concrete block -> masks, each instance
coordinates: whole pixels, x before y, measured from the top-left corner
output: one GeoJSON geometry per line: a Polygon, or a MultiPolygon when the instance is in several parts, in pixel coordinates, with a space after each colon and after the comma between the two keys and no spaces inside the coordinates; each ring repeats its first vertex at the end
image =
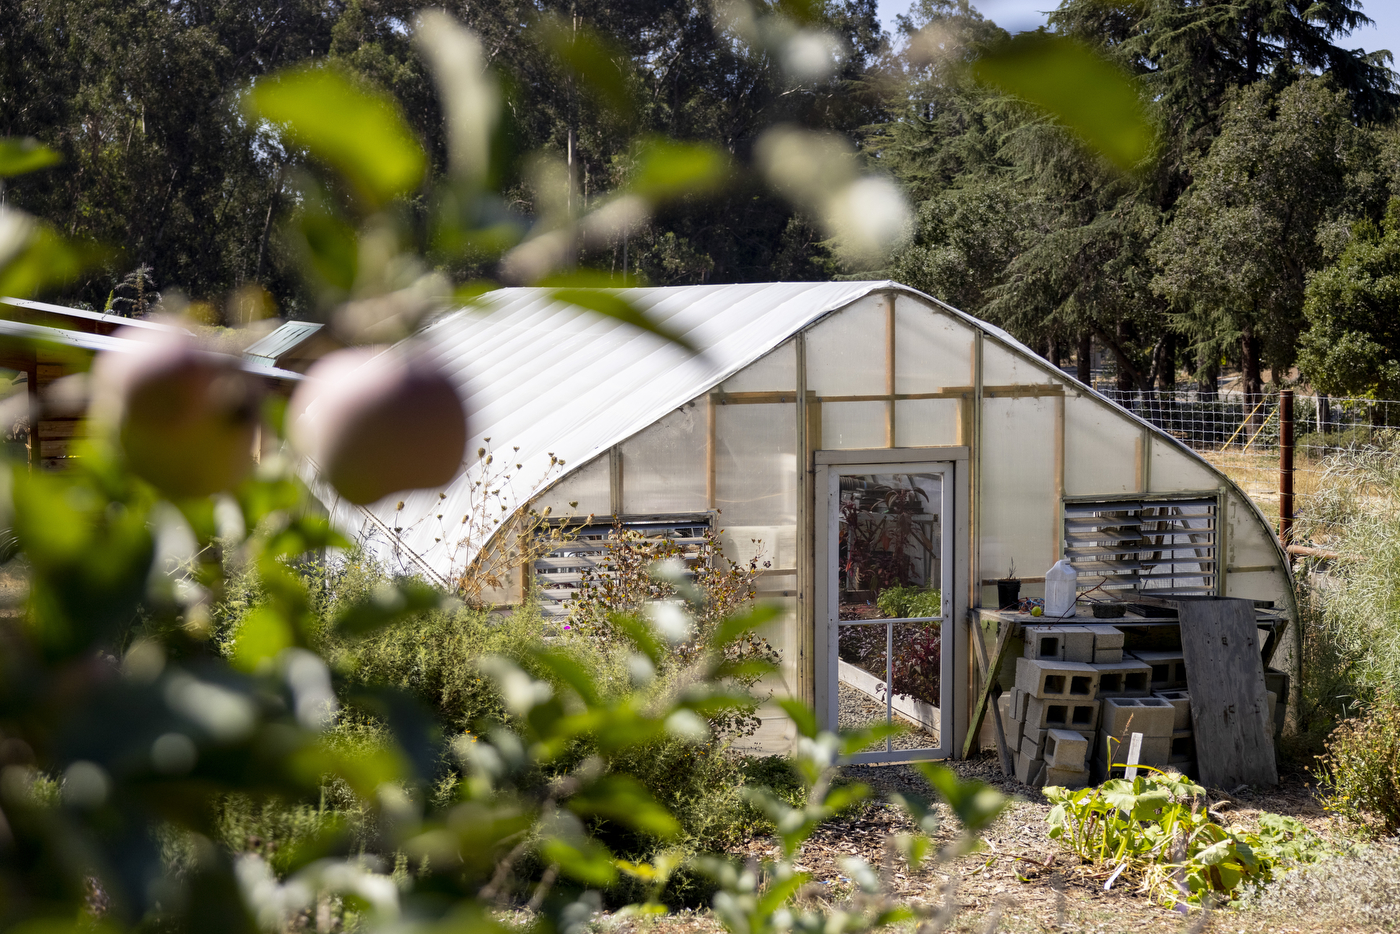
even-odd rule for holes
{"type": "Polygon", "coordinates": [[[1167,689],[1186,686],[1187,680],[1183,656],[1180,651],[1133,650],[1131,654],[1152,667],[1151,683],[1154,690],[1167,689]]]}
{"type": "Polygon", "coordinates": [[[1030,659],[1051,660],[1064,660],[1064,642],[1061,627],[1047,625],[1023,626],[1022,632],[1024,643],[1023,656],[1030,659]]]}
{"type": "Polygon", "coordinates": [[[1122,630],[1112,625],[1106,624],[1086,624],[1083,628],[1087,629],[1094,633],[1095,640],[1094,645],[1094,651],[1117,649],[1122,650],[1125,644],[1125,637],[1122,630]]]}
{"type": "Polygon", "coordinates": [[[1149,696],[1151,692],[1151,667],[1133,658],[1112,663],[1096,663],[1094,667],[1100,672],[1098,697],[1142,697],[1149,696]]]}
{"type": "Polygon", "coordinates": [[[1194,761],[1196,754],[1193,731],[1189,729],[1179,729],[1172,732],[1169,762],[1174,765],[1188,761],[1194,761]]]}
{"type": "Polygon", "coordinates": [[[1094,633],[1086,627],[1074,626],[1061,626],[1063,645],[1063,661],[1087,664],[1093,662],[1094,650],[1094,633]]]}
{"type": "Polygon", "coordinates": [[[1022,735],[1021,742],[1017,753],[1031,759],[1043,759],[1043,746],[1048,730],[1037,730],[1033,731],[1025,731],[1022,735]]]}
{"type": "Polygon", "coordinates": [[[1172,703],[1176,710],[1174,725],[1176,731],[1191,729],[1190,706],[1190,697],[1188,691],[1182,690],[1154,691],[1153,696],[1162,698],[1172,703]]]}
{"type": "Polygon", "coordinates": [[[1010,711],[1010,718],[1017,721],[1024,721],[1026,713],[1026,705],[1029,695],[1017,688],[1012,688],[1010,694],[1011,698],[1010,711]]]}
{"type": "MultiPolygon", "coordinates": [[[[1165,736],[1148,737],[1144,736],[1140,750],[1138,764],[1160,769],[1167,767],[1170,762],[1172,736],[1169,734],[1165,736]]],[[[1129,752],[1129,740],[1101,734],[1095,753],[1096,760],[1108,765],[1111,748],[1112,766],[1116,768],[1126,764],[1129,752]]]]}
{"type": "Polygon", "coordinates": [[[1090,780],[1090,770],[1086,768],[1072,769],[1051,767],[1048,762],[1045,769],[1043,785],[1064,787],[1070,789],[1076,789],[1086,787],[1090,780]]]}
{"type": "Polygon", "coordinates": [[[1094,654],[1093,663],[1097,664],[1114,663],[1120,663],[1123,659],[1123,648],[1115,648],[1095,649],[1094,654]]]}
{"type": "Polygon", "coordinates": [[[1019,749],[1023,733],[1023,722],[1016,720],[1007,720],[1003,723],[1006,736],[1007,747],[1013,754],[1019,749]]]}
{"type": "Polygon", "coordinates": [[[1155,697],[1110,697],[1102,700],[1102,730],[1107,735],[1125,739],[1133,732],[1141,733],[1146,737],[1171,737],[1175,720],[1175,708],[1168,700],[1155,697]]]}
{"type": "Polygon", "coordinates": [[[1027,714],[1023,732],[1054,728],[1081,731],[1092,731],[1098,727],[1100,702],[1096,700],[1067,700],[1032,698],[1028,701],[1027,714]]]}
{"type": "Polygon", "coordinates": [[[1023,784],[1034,785],[1042,778],[1044,769],[1044,760],[1029,758],[1019,753],[1016,758],[1016,779],[1023,784]]]}
{"type": "Polygon", "coordinates": [[[1004,691],[997,697],[996,702],[1000,718],[1004,728],[1009,718],[1011,699],[1011,693],[1004,691]]]}
{"type": "Polygon", "coordinates": [[[1048,731],[1044,742],[1043,755],[1049,769],[1074,771],[1085,770],[1089,749],[1089,739],[1076,732],[1055,729],[1048,731]]]}
{"type": "Polygon", "coordinates": [[[1081,663],[1020,658],[1017,663],[1016,687],[1035,698],[1044,699],[1051,698],[1060,699],[1089,700],[1095,697],[1098,687],[1099,673],[1092,665],[1081,663]]]}

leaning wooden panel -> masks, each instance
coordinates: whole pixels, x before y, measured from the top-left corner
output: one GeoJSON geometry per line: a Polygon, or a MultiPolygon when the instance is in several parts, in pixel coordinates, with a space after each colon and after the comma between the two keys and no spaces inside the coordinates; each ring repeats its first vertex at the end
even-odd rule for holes
{"type": "Polygon", "coordinates": [[[1183,600],[1178,603],[1183,659],[1185,663],[1200,778],[1205,786],[1231,790],[1241,785],[1277,785],[1278,779],[1255,610],[1251,600],[1227,599],[1183,600]]]}

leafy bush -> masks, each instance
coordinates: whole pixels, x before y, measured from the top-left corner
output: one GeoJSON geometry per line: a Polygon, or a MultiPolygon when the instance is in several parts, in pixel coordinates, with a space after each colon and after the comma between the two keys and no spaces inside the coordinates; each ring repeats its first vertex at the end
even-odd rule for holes
{"type": "Polygon", "coordinates": [[[941,593],[936,589],[928,589],[912,586],[897,586],[886,588],[878,594],[876,601],[878,608],[889,618],[911,618],[938,617],[942,614],[941,593]]]}
{"type": "Polygon", "coordinates": [[[1321,841],[1296,819],[1268,813],[1262,815],[1255,833],[1236,825],[1224,827],[1212,820],[1204,804],[1205,789],[1182,777],[1161,773],[1156,776],[1108,780],[1098,787],[1073,790],[1051,786],[1043,791],[1054,805],[1049,816],[1050,834],[1082,858],[1114,867],[1115,875],[1128,870],[1141,876],[1142,889],[1169,905],[1181,902],[1200,904],[1209,895],[1232,897],[1242,884],[1267,882],[1294,863],[1315,861],[1323,852],[1321,841]]]}
{"type": "Polygon", "coordinates": [[[1400,704],[1386,697],[1377,701],[1361,715],[1342,722],[1328,740],[1326,754],[1320,758],[1320,769],[1325,803],[1328,809],[1377,835],[1394,833],[1400,829],[1400,704]]]}

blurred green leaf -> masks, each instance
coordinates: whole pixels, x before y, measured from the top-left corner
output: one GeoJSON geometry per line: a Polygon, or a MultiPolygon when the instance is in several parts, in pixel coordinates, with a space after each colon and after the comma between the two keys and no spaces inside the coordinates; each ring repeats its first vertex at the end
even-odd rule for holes
{"type": "Polygon", "coordinates": [[[564,874],[584,884],[601,887],[610,885],[616,880],[617,872],[612,856],[604,846],[592,841],[583,841],[576,846],[559,838],[546,838],[541,847],[541,853],[545,859],[558,865],[564,874]]]}
{"type": "Polygon", "coordinates": [[[818,732],[818,725],[815,713],[808,705],[797,699],[788,697],[777,699],[777,703],[794,722],[800,735],[809,738],[815,738],[818,732]]]}
{"type": "Polygon", "coordinates": [[[311,270],[328,285],[343,292],[351,292],[358,274],[358,239],[355,231],[347,222],[324,211],[312,210],[302,214],[296,219],[293,229],[304,245],[311,270]]]}
{"type": "Polygon", "coordinates": [[[249,93],[248,106],[253,115],[283,126],[292,141],[344,176],[371,206],[378,207],[394,197],[414,190],[423,179],[427,159],[392,97],[366,89],[331,67],[294,68],[257,81],[249,93]]]}
{"type": "Polygon", "coordinates": [[[640,151],[635,168],[629,180],[629,187],[635,193],[656,203],[687,195],[704,193],[715,190],[725,182],[730,172],[729,156],[716,146],[706,144],[681,142],[662,138],[653,138],[645,143],[640,151]]]}
{"type": "MultiPolygon", "coordinates": [[[[110,256],[110,252],[94,244],[64,238],[46,224],[34,221],[21,213],[0,207],[0,241],[12,233],[24,237],[23,245],[15,244],[8,260],[0,254],[0,295],[27,298],[44,290],[70,282],[87,269],[110,256]],[[17,221],[16,215],[26,220],[29,226],[27,233],[4,229],[17,221]]],[[[6,245],[0,242],[0,250],[6,245]]]]}
{"type": "Polygon", "coordinates": [[[443,602],[442,595],[434,588],[419,579],[406,577],[395,580],[393,586],[379,589],[366,598],[353,603],[337,616],[333,625],[336,632],[352,637],[363,636],[391,624],[396,623],[441,606],[443,602]]]}
{"type": "Polygon", "coordinates": [[[536,28],[543,45],[582,86],[617,117],[629,122],[636,112],[627,65],[630,60],[627,52],[586,24],[566,21],[562,16],[541,16],[536,28]]]}
{"type": "Polygon", "coordinates": [[[699,353],[694,345],[685,337],[654,321],[627,299],[613,280],[605,274],[585,271],[549,276],[538,284],[552,290],[549,296],[555,300],[575,305],[601,315],[616,319],[639,329],[652,333],[693,353],[699,353]]]}
{"type": "Polygon", "coordinates": [[[561,650],[546,647],[535,651],[535,657],[558,679],[573,688],[584,702],[590,706],[599,705],[600,699],[591,674],[578,660],[561,650]]]}
{"type": "Polygon", "coordinates": [[[774,602],[760,602],[745,611],[733,614],[725,618],[715,629],[710,639],[710,647],[715,650],[721,650],[746,633],[756,630],[780,616],[783,611],[781,604],[774,602]]]}
{"type": "Polygon", "coordinates": [[[1008,798],[978,780],[962,780],[949,767],[929,762],[920,762],[915,765],[943,801],[948,805],[968,833],[979,833],[990,825],[1010,803],[1008,798]]]}
{"type": "Polygon", "coordinates": [[[1026,101],[1059,121],[1121,169],[1128,170],[1140,164],[1152,151],[1154,130],[1147,116],[1138,84],[1130,75],[1079,42],[1059,36],[1038,32],[1021,34],[980,57],[971,66],[972,75],[979,82],[1026,101]]]}
{"type": "Polygon", "coordinates": [[[264,662],[276,657],[283,650],[293,645],[292,629],[282,615],[270,607],[256,607],[246,615],[237,633],[233,656],[235,667],[248,672],[256,671],[264,662]]]}
{"type": "Polygon", "coordinates": [[[31,138],[0,138],[0,177],[14,176],[34,171],[57,164],[62,161],[61,156],[53,150],[31,138]]]}
{"type": "Polygon", "coordinates": [[[665,839],[673,837],[680,832],[680,823],[633,777],[620,774],[609,774],[597,780],[569,799],[568,807],[579,815],[605,817],[636,830],[665,839]]]}
{"type": "Polygon", "coordinates": [[[665,648],[650,625],[639,617],[633,614],[613,613],[608,618],[610,624],[622,632],[654,664],[660,663],[665,654],[665,648]]]}

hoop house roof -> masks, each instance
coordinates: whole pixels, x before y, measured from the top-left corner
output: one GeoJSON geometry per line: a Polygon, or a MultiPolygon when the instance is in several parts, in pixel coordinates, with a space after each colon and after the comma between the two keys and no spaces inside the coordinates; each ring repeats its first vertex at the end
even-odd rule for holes
{"type": "MultiPolygon", "coordinates": [[[[469,414],[469,450],[490,447],[499,461],[510,461],[511,484],[502,494],[508,511],[524,505],[543,488],[747,366],[814,321],[870,293],[887,289],[912,290],[889,281],[824,283],[773,283],[629,289],[628,299],[656,323],[690,342],[700,352],[695,356],[653,334],[553,298],[548,289],[505,289],[489,294],[482,309],[453,311],[438,318],[418,336],[422,349],[456,381],[469,414]],[[564,461],[563,471],[549,472],[551,454],[564,461]]],[[[443,491],[421,491],[405,496],[400,510],[395,497],[360,510],[322,491],[336,517],[347,526],[380,533],[369,537],[376,551],[393,551],[435,575],[444,576],[471,556],[455,553],[431,523],[412,523],[413,518],[440,513],[457,521],[471,511],[470,488],[482,471],[475,463],[443,491]]],[[[1012,343],[1008,334],[977,322],[1012,343]]]]}

